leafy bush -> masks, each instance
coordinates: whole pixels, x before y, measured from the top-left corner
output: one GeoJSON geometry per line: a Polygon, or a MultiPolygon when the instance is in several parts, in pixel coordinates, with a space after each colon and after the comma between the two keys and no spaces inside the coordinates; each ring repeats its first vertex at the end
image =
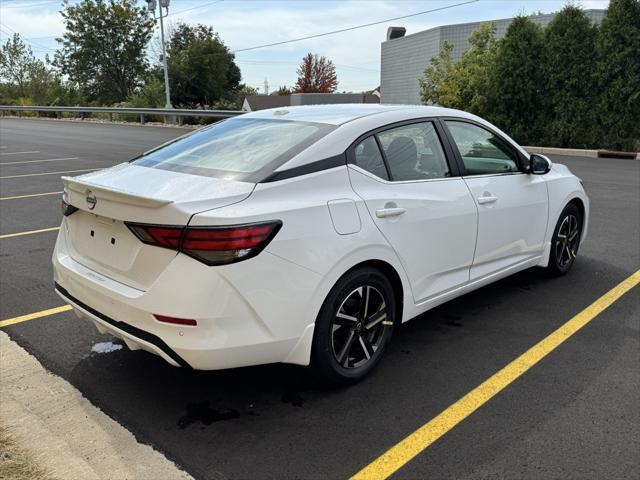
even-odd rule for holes
{"type": "Polygon", "coordinates": [[[601,26],[595,26],[580,8],[570,4],[564,7],[544,30],[524,16],[516,17],[508,27],[504,38],[497,40],[491,24],[485,24],[470,36],[471,47],[455,65],[451,59],[452,45],[445,43],[438,56],[431,59],[420,82],[422,102],[469,111],[484,117],[509,133],[521,144],[581,148],[640,149],[640,14],[640,0],[611,0],[601,26]]]}

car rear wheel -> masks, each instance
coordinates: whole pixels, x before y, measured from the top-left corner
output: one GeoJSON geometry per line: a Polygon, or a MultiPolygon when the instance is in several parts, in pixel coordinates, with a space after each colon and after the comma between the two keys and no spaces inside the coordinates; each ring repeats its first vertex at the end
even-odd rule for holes
{"type": "Polygon", "coordinates": [[[392,287],[388,279],[376,269],[366,267],[356,269],[343,276],[330,292],[322,307],[316,323],[312,353],[312,368],[322,382],[334,385],[343,385],[356,382],[363,378],[377,365],[392,334],[395,320],[395,300],[392,287]]]}
{"type": "Polygon", "coordinates": [[[552,239],[551,248],[551,253],[547,269],[550,274],[558,276],[566,274],[571,268],[577,256],[582,229],[582,218],[578,207],[574,204],[570,202],[563,210],[556,225],[552,239]]]}

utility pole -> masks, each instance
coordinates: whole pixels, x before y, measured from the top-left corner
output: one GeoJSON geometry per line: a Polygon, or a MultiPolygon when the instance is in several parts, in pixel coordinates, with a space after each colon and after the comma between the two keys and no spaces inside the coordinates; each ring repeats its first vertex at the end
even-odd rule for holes
{"type": "MultiPolygon", "coordinates": [[[[162,8],[166,9],[164,17],[167,17],[170,0],[159,0],[159,10],[160,28],[162,48],[162,57],[164,74],[165,92],[166,101],[165,102],[165,108],[169,109],[173,108],[171,103],[167,61],[165,40],[164,36],[163,15],[162,8]]],[[[156,0],[147,0],[149,10],[152,11],[155,19],[155,12],[158,5],[156,0]]]]}
{"type": "Polygon", "coordinates": [[[268,95],[269,95],[269,85],[268,80],[265,76],[264,82],[264,86],[265,94],[268,95]]]}

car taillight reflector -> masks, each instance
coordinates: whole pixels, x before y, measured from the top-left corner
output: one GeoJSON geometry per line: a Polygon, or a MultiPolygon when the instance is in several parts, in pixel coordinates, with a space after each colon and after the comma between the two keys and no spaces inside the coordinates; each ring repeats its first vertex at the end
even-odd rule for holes
{"type": "Polygon", "coordinates": [[[282,224],[279,220],[260,223],[214,227],[188,227],[166,226],[126,223],[132,232],[143,242],[152,245],[168,248],[182,252],[208,265],[221,265],[235,262],[253,257],[262,251],[275,235],[282,224]]]}
{"type": "Polygon", "coordinates": [[[197,326],[197,321],[193,319],[186,319],[167,316],[162,315],[154,314],[154,317],[159,321],[165,323],[169,323],[173,324],[182,325],[197,326]]]}

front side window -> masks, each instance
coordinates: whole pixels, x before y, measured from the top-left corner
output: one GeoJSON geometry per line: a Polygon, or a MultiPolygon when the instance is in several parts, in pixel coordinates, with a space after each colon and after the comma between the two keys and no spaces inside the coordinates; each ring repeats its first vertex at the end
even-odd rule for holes
{"type": "Polygon", "coordinates": [[[317,123],[292,121],[248,118],[234,118],[213,125],[150,152],[133,161],[135,165],[158,168],[186,173],[245,181],[254,180],[261,175],[265,176],[333,130],[336,126],[317,123]]]}
{"type": "Polygon", "coordinates": [[[465,122],[447,120],[445,122],[458,149],[468,175],[492,174],[519,172],[517,152],[504,141],[488,130],[473,124],[465,122]]]}
{"type": "Polygon", "coordinates": [[[393,181],[403,181],[441,178],[450,176],[450,171],[438,135],[432,122],[421,122],[401,126],[384,131],[377,134],[385,154],[391,175],[393,181]]]}

